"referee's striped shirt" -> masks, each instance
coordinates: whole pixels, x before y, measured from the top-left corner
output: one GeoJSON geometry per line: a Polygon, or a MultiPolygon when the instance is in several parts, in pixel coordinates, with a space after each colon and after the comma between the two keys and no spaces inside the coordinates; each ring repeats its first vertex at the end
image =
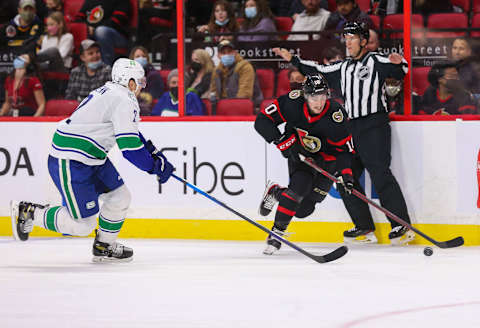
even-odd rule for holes
{"type": "Polygon", "coordinates": [[[299,69],[302,74],[309,75],[321,73],[327,80],[330,88],[341,91],[345,104],[345,108],[350,119],[354,119],[367,116],[379,112],[388,112],[384,85],[385,79],[389,77],[402,80],[408,71],[408,64],[404,58],[401,64],[394,64],[386,57],[376,52],[369,52],[357,61],[349,57],[343,61],[330,65],[320,65],[313,61],[302,60],[296,56],[292,57],[291,63],[299,69]]]}

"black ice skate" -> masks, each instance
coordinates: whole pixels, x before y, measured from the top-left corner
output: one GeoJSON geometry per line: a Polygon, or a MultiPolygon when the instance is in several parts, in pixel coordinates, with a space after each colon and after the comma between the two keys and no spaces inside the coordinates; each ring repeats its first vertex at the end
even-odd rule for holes
{"type": "MultiPolygon", "coordinates": [[[[278,251],[281,247],[281,242],[270,235],[269,235],[267,239],[267,246],[263,252],[263,254],[267,255],[271,255],[278,251]]],[[[288,235],[287,233],[274,227],[272,230],[274,232],[278,235],[282,236],[283,237],[288,235]]]]}
{"type": "Polygon", "coordinates": [[[396,226],[395,228],[394,226],[388,236],[390,240],[392,245],[405,245],[407,244],[414,239],[415,235],[413,231],[404,226],[396,226]]]}
{"type": "Polygon", "coordinates": [[[273,182],[268,182],[261,202],[259,208],[259,214],[263,216],[268,216],[271,212],[274,206],[277,201],[275,194],[279,191],[280,187],[278,184],[274,184],[273,182]]]}
{"type": "Polygon", "coordinates": [[[92,251],[93,255],[92,262],[129,262],[133,260],[133,250],[130,248],[120,244],[116,242],[112,244],[105,243],[98,240],[98,232],[99,231],[95,230],[96,237],[95,238],[92,251]]]}
{"type": "Polygon", "coordinates": [[[15,240],[25,241],[29,239],[29,234],[33,229],[34,211],[38,208],[42,209],[47,207],[42,205],[37,204],[23,201],[10,201],[10,210],[13,236],[15,240]]]}
{"type": "Polygon", "coordinates": [[[344,238],[344,242],[347,243],[377,243],[377,239],[375,235],[373,230],[361,229],[357,227],[355,227],[343,232],[344,238]]]}

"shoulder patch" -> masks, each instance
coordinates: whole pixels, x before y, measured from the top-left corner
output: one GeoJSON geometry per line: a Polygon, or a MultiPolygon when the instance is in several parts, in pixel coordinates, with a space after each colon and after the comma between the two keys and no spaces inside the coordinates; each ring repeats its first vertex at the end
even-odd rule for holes
{"type": "Polygon", "coordinates": [[[342,112],[340,108],[339,110],[333,113],[332,116],[333,121],[337,122],[335,123],[339,123],[343,122],[344,118],[343,112],[342,112]]]}
{"type": "Polygon", "coordinates": [[[301,95],[301,90],[293,90],[289,92],[289,98],[292,99],[296,99],[300,97],[301,95]]]}

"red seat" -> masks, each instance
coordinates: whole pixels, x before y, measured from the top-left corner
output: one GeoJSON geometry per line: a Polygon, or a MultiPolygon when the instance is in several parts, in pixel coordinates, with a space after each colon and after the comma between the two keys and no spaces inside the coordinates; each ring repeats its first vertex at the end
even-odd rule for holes
{"type": "Polygon", "coordinates": [[[371,19],[376,30],[379,31],[380,27],[380,17],[377,15],[369,15],[370,19],[371,19]]]}
{"type": "Polygon", "coordinates": [[[260,105],[260,111],[262,111],[267,107],[274,102],[274,99],[265,99],[265,101],[264,99],[260,105]]]}
{"type": "Polygon", "coordinates": [[[217,102],[216,110],[218,115],[231,116],[246,116],[254,114],[254,107],[253,102],[249,99],[222,99],[217,102]]]}
{"type": "Polygon", "coordinates": [[[334,12],[336,9],[336,0],[328,0],[328,9],[330,12],[334,12]]]}
{"type": "Polygon", "coordinates": [[[472,9],[474,13],[480,13],[480,0],[473,0],[472,9]]]}
{"type": "Polygon", "coordinates": [[[468,13],[470,9],[470,0],[451,0],[451,4],[458,7],[462,8],[465,13],[468,13]]]}
{"type": "MultiPolygon", "coordinates": [[[[473,16],[472,23],[472,28],[479,28],[480,26],[480,14],[476,14],[473,16]]],[[[471,34],[472,37],[480,37],[480,31],[472,31],[471,34]]]]}
{"type": "Polygon", "coordinates": [[[417,93],[419,96],[423,95],[426,90],[429,86],[430,85],[428,81],[428,74],[431,68],[432,67],[414,67],[413,70],[412,79],[413,83],[412,87],[413,91],[417,93]]]}
{"type": "Polygon", "coordinates": [[[171,70],[159,70],[159,72],[163,80],[164,85],[165,87],[165,91],[169,90],[168,84],[167,81],[168,74],[169,74],[171,70]]]}
{"type": "Polygon", "coordinates": [[[361,10],[362,11],[366,13],[370,12],[371,0],[356,0],[356,2],[361,10]]]}
{"type": "Polygon", "coordinates": [[[290,85],[288,75],[288,69],[283,69],[277,73],[277,80],[276,97],[278,97],[287,93],[290,91],[290,85]]]}
{"type": "MultiPolygon", "coordinates": [[[[383,30],[402,30],[402,32],[390,33],[390,39],[403,39],[403,21],[404,17],[403,14],[394,14],[385,16],[383,23],[383,30]]],[[[423,35],[423,31],[415,31],[415,29],[423,29],[423,17],[419,14],[412,14],[412,38],[422,38],[424,34],[423,35]]]]}
{"type": "MultiPolygon", "coordinates": [[[[290,32],[293,25],[293,21],[291,17],[274,17],[277,30],[278,31],[290,32]]],[[[285,40],[288,38],[288,34],[286,34],[281,36],[281,39],[285,40]]]]}
{"type": "Polygon", "coordinates": [[[212,105],[210,100],[208,99],[202,99],[203,103],[205,104],[207,115],[212,115],[212,105]]]}
{"type": "MultiPolygon", "coordinates": [[[[431,14],[428,18],[427,28],[468,28],[468,18],[466,14],[462,13],[448,13],[446,14],[431,14]]],[[[426,35],[427,38],[453,38],[466,35],[466,31],[442,31],[440,32],[427,32],[426,35]]]]}
{"type": "Polygon", "coordinates": [[[55,99],[51,99],[46,102],[44,115],[47,116],[67,116],[71,115],[78,106],[79,102],[75,100],[55,99]]]}
{"type": "Polygon", "coordinates": [[[63,5],[64,9],[64,15],[67,22],[72,21],[77,13],[79,12],[85,0],[65,0],[63,5]]]}
{"type": "Polygon", "coordinates": [[[263,96],[265,99],[272,98],[274,93],[274,73],[272,69],[257,69],[256,71],[256,75],[258,79],[259,84],[262,91],[263,96]]]}
{"type": "Polygon", "coordinates": [[[70,32],[73,35],[74,39],[74,50],[75,54],[79,54],[80,50],[80,45],[83,40],[87,39],[87,25],[84,23],[79,23],[68,23],[67,25],[70,32]]]}
{"type": "MultiPolygon", "coordinates": [[[[129,23],[128,23],[131,30],[136,30],[138,25],[138,0],[129,0],[130,4],[130,10],[129,23]]],[[[114,51],[116,55],[128,56],[128,48],[114,48],[114,51]]]]}

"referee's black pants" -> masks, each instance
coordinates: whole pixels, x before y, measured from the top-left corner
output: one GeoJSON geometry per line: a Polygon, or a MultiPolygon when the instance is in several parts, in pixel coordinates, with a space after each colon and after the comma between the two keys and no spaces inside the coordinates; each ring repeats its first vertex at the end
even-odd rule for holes
{"type": "MultiPolygon", "coordinates": [[[[356,153],[352,162],[352,169],[355,181],[355,188],[360,187],[359,191],[364,192],[359,183],[359,179],[364,168],[368,171],[375,189],[379,197],[381,205],[404,220],[410,223],[407,206],[398,182],[390,170],[391,156],[391,130],[387,113],[376,113],[363,118],[354,119],[349,121],[349,129],[353,139],[353,142],[356,153]]],[[[344,203],[355,225],[360,228],[365,229],[374,230],[374,223],[367,204],[353,195],[341,195],[344,203]]],[[[392,228],[399,225],[396,221],[390,220],[392,228]]],[[[345,194],[342,190],[340,194],[345,194]]]]}

